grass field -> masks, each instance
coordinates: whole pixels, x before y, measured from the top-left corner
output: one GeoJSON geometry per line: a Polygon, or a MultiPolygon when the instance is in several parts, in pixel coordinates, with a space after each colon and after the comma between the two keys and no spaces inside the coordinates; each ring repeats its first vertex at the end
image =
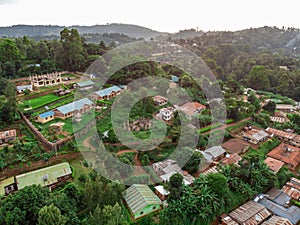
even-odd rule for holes
{"type": "Polygon", "coordinates": [[[23,103],[26,105],[29,105],[33,108],[31,109],[36,109],[43,106],[55,101],[61,98],[62,97],[57,96],[53,94],[48,94],[50,95],[47,95],[39,97],[29,100],[24,101],[23,103]]]}
{"type": "Polygon", "coordinates": [[[74,170],[74,182],[80,185],[82,185],[82,184],[78,179],[80,175],[85,174],[87,176],[93,170],[89,167],[85,167],[81,162],[85,161],[83,160],[85,159],[81,156],[69,161],[69,163],[72,167],[74,170]]]}

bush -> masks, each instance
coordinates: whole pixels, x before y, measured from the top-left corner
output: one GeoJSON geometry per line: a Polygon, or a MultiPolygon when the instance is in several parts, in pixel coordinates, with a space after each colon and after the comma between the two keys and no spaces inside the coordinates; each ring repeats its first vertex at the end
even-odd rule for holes
{"type": "Polygon", "coordinates": [[[87,180],[87,176],[85,174],[81,174],[78,178],[79,181],[83,183],[85,183],[87,180]]]}

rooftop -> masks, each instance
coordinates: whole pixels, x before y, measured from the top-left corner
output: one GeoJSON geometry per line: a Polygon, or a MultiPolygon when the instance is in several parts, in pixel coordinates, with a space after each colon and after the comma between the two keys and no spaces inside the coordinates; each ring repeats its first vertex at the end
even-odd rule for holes
{"type": "Polygon", "coordinates": [[[121,91],[121,88],[117,86],[113,86],[108,88],[95,92],[95,94],[101,97],[107,96],[111,95],[112,92],[117,92],[121,91]]]}
{"type": "Polygon", "coordinates": [[[298,200],[300,200],[300,180],[299,180],[295,178],[291,178],[291,180],[285,184],[281,190],[286,194],[292,198],[298,200]]]}
{"type": "Polygon", "coordinates": [[[274,171],[275,174],[278,173],[278,172],[284,164],[284,162],[277,160],[271,157],[267,157],[264,161],[272,171],[274,171]]]}
{"type": "Polygon", "coordinates": [[[54,114],[54,112],[53,111],[50,111],[43,113],[38,116],[44,119],[47,117],[55,115],[54,114]]]}
{"type": "Polygon", "coordinates": [[[87,81],[82,81],[77,83],[78,86],[81,87],[85,87],[94,85],[94,82],[90,80],[85,80],[87,81]]]}
{"type": "Polygon", "coordinates": [[[286,110],[290,110],[294,108],[292,105],[284,104],[276,104],[276,109],[281,110],[279,109],[283,110],[281,109],[285,110],[286,108],[286,110]]]}
{"type": "Polygon", "coordinates": [[[16,86],[17,90],[20,91],[27,89],[32,89],[32,85],[23,85],[21,86],[16,86]]]}
{"type": "Polygon", "coordinates": [[[267,156],[281,161],[287,164],[293,166],[291,167],[295,169],[299,164],[300,162],[300,148],[295,147],[284,143],[281,143],[281,144],[268,153],[267,156]]]}
{"type": "Polygon", "coordinates": [[[225,158],[222,159],[222,163],[226,164],[224,165],[237,164],[241,159],[242,161],[242,157],[240,156],[236,153],[232,154],[227,154],[225,158]]]}
{"type": "Polygon", "coordinates": [[[182,111],[186,114],[190,116],[196,113],[199,113],[201,110],[206,109],[206,106],[201,104],[197,102],[190,102],[186,103],[178,107],[178,109],[182,111]]]}
{"type": "Polygon", "coordinates": [[[81,99],[65,105],[63,106],[61,106],[57,108],[56,109],[62,113],[65,114],[72,112],[76,110],[80,110],[85,105],[92,105],[93,103],[92,101],[87,98],[83,98],[85,99],[81,99]]]}
{"type": "Polygon", "coordinates": [[[137,184],[133,185],[124,191],[123,195],[124,199],[126,202],[132,213],[134,214],[148,205],[153,204],[161,204],[161,200],[157,197],[147,185],[137,184]]]}
{"type": "Polygon", "coordinates": [[[276,136],[287,139],[291,140],[295,138],[296,136],[297,135],[289,132],[287,132],[280,130],[269,127],[265,129],[267,130],[266,131],[270,134],[274,134],[276,136]]]}
{"type": "Polygon", "coordinates": [[[264,225],[293,225],[288,219],[284,218],[274,215],[275,216],[273,216],[268,220],[261,224],[264,225]]]}
{"type": "Polygon", "coordinates": [[[227,150],[231,152],[229,153],[235,153],[239,154],[243,152],[245,148],[249,147],[249,144],[247,142],[237,138],[233,138],[235,139],[232,139],[222,144],[222,147],[227,150]]]}
{"type": "Polygon", "coordinates": [[[10,130],[2,131],[0,133],[0,139],[8,138],[13,137],[17,136],[16,135],[16,130],[14,129],[10,130]]]}
{"type": "Polygon", "coordinates": [[[65,163],[63,163],[48,167],[37,170],[23,174],[16,176],[17,185],[19,190],[25,188],[23,187],[29,186],[35,184],[43,186],[47,186],[53,184],[57,182],[57,178],[67,175],[68,175],[72,174],[70,166],[66,161],[65,163]]]}
{"type": "Polygon", "coordinates": [[[11,177],[0,181],[0,197],[5,195],[5,191],[4,189],[5,187],[14,183],[14,177],[11,177]]]}

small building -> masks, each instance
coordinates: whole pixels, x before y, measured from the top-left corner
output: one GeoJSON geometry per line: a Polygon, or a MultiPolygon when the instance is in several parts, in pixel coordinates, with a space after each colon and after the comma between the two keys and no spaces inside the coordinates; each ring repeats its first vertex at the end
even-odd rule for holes
{"type": "Polygon", "coordinates": [[[24,92],[26,90],[30,91],[31,93],[33,90],[33,89],[32,85],[23,85],[21,86],[16,86],[17,92],[20,94],[24,92]]]}
{"type": "Polygon", "coordinates": [[[286,194],[296,201],[300,201],[300,180],[295,178],[291,178],[290,181],[289,181],[283,186],[281,190],[286,194]]]}
{"type": "Polygon", "coordinates": [[[249,142],[254,144],[258,144],[267,140],[269,136],[269,134],[265,132],[265,131],[250,127],[245,127],[241,134],[243,139],[249,142]]]}
{"type": "Polygon", "coordinates": [[[235,139],[230,139],[230,140],[222,144],[222,146],[228,153],[232,154],[237,153],[235,154],[239,154],[247,152],[250,146],[247,142],[237,138],[233,138],[235,139]]]}
{"type": "Polygon", "coordinates": [[[16,130],[14,129],[10,130],[2,131],[0,133],[0,145],[3,144],[7,143],[11,141],[15,141],[16,139],[16,130]]]}
{"type": "Polygon", "coordinates": [[[94,106],[93,102],[87,98],[84,98],[65,105],[57,108],[52,111],[55,113],[55,117],[58,118],[65,119],[75,115],[78,113],[82,114],[91,110],[94,106]]]}
{"type": "Polygon", "coordinates": [[[41,185],[42,187],[46,187],[46,186],[50,188],[50,190],[54,189],[57,185],[57,184],[62,183],[66,181],[71,179],[71,176],[72,172],[70,166],[66,161],[65,163],[63,163],[48,167],[37,170],[23,174],[16,176],[16,182],[18,190],[23,189],[24,187],[36,184],[37,185],[41,185]]]}
{"type": "Polygon", "coordinates": [[[263,225],[293,225],[288,219],[274,215],[275,216],[273,216],[262,224],[263,225]]]}
{"type": "Polygon", "coordinates": [[[94,86],[94,82],[90,80],[85,80],[87,81],[83,81],[76,83],[76,86],[78,89],[83,91],[84,90],[89,90],[93,88],[94,86]]]}
{"type": "Polygon", "coordinates": [[[269,127],[266,130],[267,134],[268,132],[270,136],[274,136],[283,141],[287,142],[292,145],[298,147],[300,147],[300,135],[298,135],[294,133],[284,131],[276,129],[269,127]]]}
{"type": "Polygon", "coordinates": [[[108,88],[92,93],[91,95],[91,99],[95,101],[96,100],[107,100],[115,97],[120,94],[122,89],[120,87],[116,86],[113,86],[108,88]]]}
{"type": "Polygon", "coordinates": [[[180,106],[177,106],[177,109],[180,110],[187,115],[187,117],[191,118],[192,116],[196,114],[200,114],[202,111],[206,109],[206,106],[201,104],[197,102],[189,102],[187,103],[186,103],[180,106]]]}
{"type": "Polygon", "coordinates": [[[277,160],[271,157],[267,157],[264,161],[268,166],[274,173],[275,174],[277,174],[284,164],[284,162],[277,160]]]}
{"type": "Polygon", "coordinates": [[[277,110],[287,113],[292,113],[294,111],[294,107],[293,105],[283,104],[276,104],[276,110],[277,110]]]}
{"type": "Polygon", "coordinates": [[[242,225],[257,225],[261,224],[269,218],[272,214],[266,207],[258,203],[251,200],[247,202],[230,213],[229,214],[228,216],[224,216],[222,219],[222,225],[231,225],[235,224],[242,225]]]}
{"type": "Polygon", "coordinates": [[[165,189],[162,185],[159,185],[154,187],[155,189],[155,193],[162,201],[166,200],[167,196],[171,193],[165,189]]]}
{"type": "Polygon", "coordinates": [[[164,108],[160,109],[159,113],[156,115],[157,117],[162,119],[166,121],[170,121],[173,117],[173,116],[175,109],[172,107],[166,107],[168,108],[164,108]]]}
{"type": "Polygon", "coordinates": [[[171,75],[171,82],[176,83],[180,82],[179,81],[179,77],[174,75],[171,75]]]}
{"type": "Polygon", "coordinates": [[[135,184],[130,187],[123,192],[123,197],[126,205],[129,210],[131,215],[133,219],[137,219],[145,216],[157,211],[161,209],[161,204],[162,204],[161,200],[157,197],[147,185],[137,184],[135,184]]]}
{"type": "Polygon", "coordinates": [[[37,118],[37,122],[39,122],[43,124],[48,122],[54,119],[54,114],[56,114],[52,111],[48,111],[48,112],[43,113],[38,116],[37,118]]]}
{"type": "Polygon", "coordinates": [[[205,160],[209,163],[213,162],[214,161],[218,161],[222,159],[223,159],[226,154],[226,151],[221,147],[223,146],[214,146],[209,148],[204,151],[200,151],[200,152],[203,156],[205,160]]]}
{"type": "Polygon", "coordinates": [[[295,147],[284,143],[281,143],[281,144],[268,153],[267,156],[278,160],[284,162],[286,166],[293,170],[296,170],[300,163],[300,148],[295,147]]]}
{"type": "Polygon", "coordinates": [[[226,154],[226,156],[221,160],[222,164],[227,165],[235,164],[238,165],[238,162],[242,160],[242,157],[240,156],[236,153],[232,154],[226,154]]]}
{"type": "Polygon", "coordinates": [[[200,173],[203,175],[207,176],[209,174],[218,173],[219,171],[217,167],[218,166],[214,166],[200,173]]]}
{"type": "Polygon", "coordinates": [[[161,96],[154,96],[153,99],[154,104],[158,106],[162,106],[167,104],[168,102],[168,98],[161,96]]]}
{"type": "Polygon", "coordinates": [[[0,198],[5,196],[11,193],[12,193],[17,190],[17,187],[15,182],[14,177],[11,177],[0,181],[0,198]]]}

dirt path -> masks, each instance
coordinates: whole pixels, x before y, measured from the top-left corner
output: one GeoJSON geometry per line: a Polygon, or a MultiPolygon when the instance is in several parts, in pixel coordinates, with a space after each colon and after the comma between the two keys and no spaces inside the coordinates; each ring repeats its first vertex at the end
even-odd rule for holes
{"type": "Polygon", "coordinates": [[[138,157],[138,151],[136,150],[131,149],[127,149],[125,150],[121,150],[117,152],[117,155],[120,155],[124,153],[136,153],[134,157],[135,167],[134,175],[137,176],[144,174],[146,174],[146,173],[143,169],[142,165],[138,157]]]}
{"type": "Polygon", "coordinates": [[[95,152],[96,150],[96,148],[92,145],[91,145],[90,141],[92,137],[90,137],[86,138],[83,142],[84,146],[85,146],[90,149],[90,150],[95,152]]]}

